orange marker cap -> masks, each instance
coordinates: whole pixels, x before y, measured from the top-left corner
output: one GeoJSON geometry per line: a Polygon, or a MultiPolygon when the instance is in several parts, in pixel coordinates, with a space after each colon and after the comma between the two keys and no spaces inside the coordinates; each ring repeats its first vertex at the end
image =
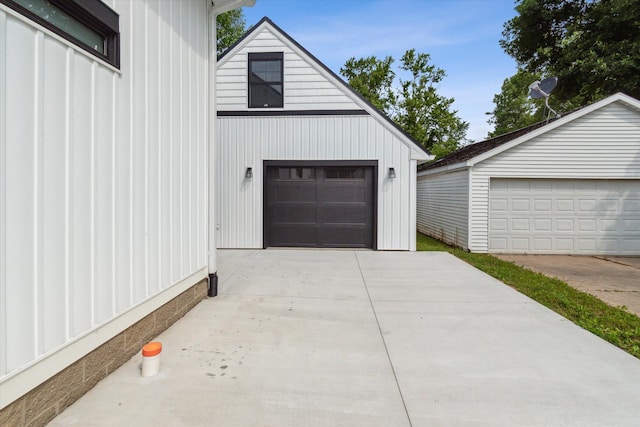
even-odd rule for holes
{"type": "Polygon", "coordinates": [[[143,346],[142,353],[143,356],[148,357],[154,356],[160,354],[162,350],[162,343],[160,342],[151,342],[143,346]]]}

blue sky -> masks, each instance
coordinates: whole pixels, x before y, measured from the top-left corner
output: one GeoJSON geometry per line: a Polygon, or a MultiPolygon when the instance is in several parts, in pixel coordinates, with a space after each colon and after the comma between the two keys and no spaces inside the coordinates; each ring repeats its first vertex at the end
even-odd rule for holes
{"type": "Polygon", "coordinates": [[[485,139],[491,127],[487,122],[488,116],[484,113],[493,110],[493,96],[500,91],[503,80],[514,74],[516,69],[515,61],[504,53],[498,44],[504,22],[516,15],[513,0],[280,0],[257,0],[255,7],[243,9],[248,25],[256,24],[264,15],[268,17],[333,71],[339,74],[339,68],[351,57],[359,58],[374,55],[380,58],[390,55],[398,61],[404,52],[411,48],[431,55],[431,63],[446,70],[447,76],[439,87],[439,94],[455,98],[454,107],[462,119],[470,123],[468,137],[476,141],[485,139]]]}

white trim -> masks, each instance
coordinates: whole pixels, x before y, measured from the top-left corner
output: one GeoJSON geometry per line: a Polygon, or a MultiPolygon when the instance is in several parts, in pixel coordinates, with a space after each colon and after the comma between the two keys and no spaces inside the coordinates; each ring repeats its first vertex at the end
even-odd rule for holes
{"type": "Polygon", "coordinates": [[[121,75],[122,71],[100,58],[90,53],[54,32],[14,10],[0,3],[0,9],[17,19],[35,28],[39,31],[71,48],[76,52],[81,54],[114,72],[121,75]]]}
{"type": "Polygon", "coordinates": [[[469,167],[468,162],[464,161],[466,162],[461,162],[432,169],[423,170],[418,172],[418,177],[424,176],[442,173],[446,173],[451,172],[469,167]]]}
{"type": "MultiPolygon", "coordinates": [[[[252,7],[256,4],[256,0],[212,0],[210,3],[210,8],[212,12],[218,15],[240,7],[252,7]]],[[[217,52],[217,48],[214,52],[217,52]]],[[[214,58],[216,57],[214,53],[214,58]]]]}
{"type": "Polygon", "coordinates": [[[207,277],[207,270],[203,268],[152,298],[132,308],[102,325],[95,328],[71,342],[65,342],[61,348],[55,349],[29,364],[23,366],[17,371],[13,372],[1,381],[2,392],[0,396],[0,409],[3,408],[42,383],[122,332],[199,282],[207,277]]]}
{"type": "Polygon", "coordinates": [[[417,227],[417,176],[416,172],[417,166],[417,161],[412,159],[410,162],[410,167],[409,171],[410,175],[410,205],[409,209],[410,213],[410,220],[409,251],[416,251],[417,227]]]}

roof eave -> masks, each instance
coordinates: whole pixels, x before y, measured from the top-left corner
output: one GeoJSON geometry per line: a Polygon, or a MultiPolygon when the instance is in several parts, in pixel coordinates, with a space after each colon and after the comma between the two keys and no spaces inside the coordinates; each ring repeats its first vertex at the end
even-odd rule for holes
{"type": "Polygon", "coordinates": [[[467,161],[463,161],[457,163],[446,165],[440,167],[418,171],[418,176],[424,176],[442,173],[450,172],[463,169],[470,167],[469,163],[467,161]]]}

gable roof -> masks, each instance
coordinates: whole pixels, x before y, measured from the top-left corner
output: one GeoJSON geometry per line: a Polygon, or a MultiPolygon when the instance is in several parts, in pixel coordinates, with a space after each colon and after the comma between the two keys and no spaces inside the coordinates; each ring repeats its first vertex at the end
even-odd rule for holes
{"type": "Polygon", "coordinates": [[[617,93],[597,102],[570,112],[560,117],[536,123],[521,129],[517,130],[492,138],[465,146],[450,154],[431,163],[422,164],[418,168],[418,172],[435,170],[440,168],[455,169],[472,166],[477,163],[491,157],[572,121],[615,102],[620,102],[640,112],[640,101],[622,93],[617,93]]]}
{"type": "Polygon", "coordinates": [[[400,137],[414,146],[422,154],[418,160],[424,161],[429,160],[433,157],[429,151],[421,144],[412,137],[385,114],[364,97],[301,45],[273,22],[269,18],[265,16],[255,25],[249,29],[246,33],[224,52],[218,58],[218,62],[223,63],[242,47],[247,44],[258,31],[266,26],[270,27],[310,60],[320,67],[322,71],[325,75],[338,84],[357,100],[369,114],[378,118],[389,128],[400,137]]]}

